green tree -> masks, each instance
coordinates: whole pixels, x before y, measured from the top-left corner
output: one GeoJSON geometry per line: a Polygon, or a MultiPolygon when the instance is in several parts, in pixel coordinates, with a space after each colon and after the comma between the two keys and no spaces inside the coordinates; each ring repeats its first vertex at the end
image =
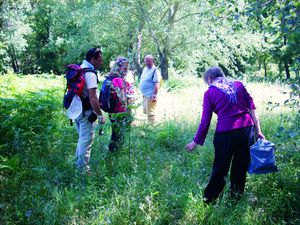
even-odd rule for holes
{"type": "Polygon", "coordinates": [[[266,56],[262,59],[266,60],[269,54],[275,62],[279,65],[279,72],[282,71],[282,64],[285,71],[286,80],[290,78],[290,68],[294,69],[295,75],[299,74],[299,69],[300,55],[299,51],[300,45],[300,21],[299,17],[300,13],[300,3],[297,1],[288,0],[284,1],[254,1],[250,0],[244,12],[248,15],[249,21],[254,21],[253,28],[259,28],[259,30],[264,36],[262,45],[266,46],[266,56]]]}
{"type": "Polygon", "coordinates": [[[25,51],[28,44],[26,38],[26,36],[30,34],[31,30],[30,25],[27,21],[28,18],[27,13],[31,10],[31,6],[28,1],[24,0],[19,0],[15,1],[9,0],[4,0],[1,4],[1,19],[0,42],[0,53],[2,56],[2,64],[9,64],[13,68],[14,72],[20,72],[20,66],[21,54],[25,51]]]}
{"type": "Polygon", "coordinates": [[[184,58],[178,59],[176,61],[177,54],[183,55],[179,53],[196,43],[191,41],[192,37],[197,33],[194,25],[196,24],[197,20],[196,15],[198,15],[198,4],[193,1],[165,0],[167,1],[137,1],[137,10],[140,12],[145,25],[143,34],[145,39],[151,39],[153,44],[152,47],[156,51],[159,58],[159,62],[161,69],[163,79],[167,80],[169,76],[168,71],[169,66],[177,66],[172,64],[172,62],[184,60],[184,58]]]}

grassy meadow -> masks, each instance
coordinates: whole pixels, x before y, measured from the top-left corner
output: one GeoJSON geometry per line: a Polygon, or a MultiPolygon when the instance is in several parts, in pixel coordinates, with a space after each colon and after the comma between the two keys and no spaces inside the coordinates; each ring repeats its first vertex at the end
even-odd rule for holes
{"type": "Polygon", "coordinates": [[[127,136],[124,148],[113,154],[108,152],[108,145],[110,137],[110,124],[108,119],[104,128],[105,134],[101,136],[96,135],[91,156],[92,177],[76,173],[74,162],[77,134],[75,126],[71,126],[62,105],[62,99],[65,86],[62,76],[48,75],[38,75],[19,76],[12,74],[0,75],[0,224],[59,224],[77,225],[86,224],[187,224],[238,225],[299,224],[300,184],[299,98],[292,95],[288,85],[264,82],[254,83],[244,81],[256,104],[263,132],[268,140],[276,143],[276,158],[279,172],[265,175],[248,175],[245,194],[240,201],[235,201],[228,196],[228,184],[221,198],[214,205],[205,205],[202,201],[202,193],[209,179],[214,154],[212,141],[216,119],[214,115],[208,136],[203,147],[198,146],[193,153],[189,153],[183,148],[194,137],[201,115],[202,95],[207,88],[201,79],[180,77],[173,78],[165,82],[161,90],[157,109],[158,123],[152,127],[148,126],[140,106],[135,111],[135,121],[127,136]]]}

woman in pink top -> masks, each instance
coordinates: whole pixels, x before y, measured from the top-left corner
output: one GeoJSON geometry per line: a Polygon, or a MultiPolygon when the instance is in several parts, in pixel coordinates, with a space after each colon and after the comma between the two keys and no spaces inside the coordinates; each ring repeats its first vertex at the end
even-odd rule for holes
{"type": "Polygon", "coordinates": [[[231,194],[240,196],[244,191],[247,168],[250,160],[249,147],[253,144],[254,138],[254,127],[256,130],[257,137],[264,139],[264,136],[261,131],[258,118],[255,109],[256,109],[252,98],[242,83],[225,78],[223,71],[218,67],[213,67],[204,72],[204,80],[209,86],[208,90],[204,93],[202,118],[196,134],[193,141],[186,145],[187,151],[192,151],[198,145],[203,145],[208,131],[213,113],[217,114],[217,124],[214,139],[215,156],[213,164],[213,168],[210,180],[204,192],[204,202],[208,203],[216,199],[222,191],[226,183],[227,174],[231,164],[231,187],[231,194]]]}
{"type": "Polygon", "coordinates": [[[111,82],[111,95],[113,99],[114,104],[113,111],[109,115],[112,127],[112,131],[111,140],[109,146],[109,151],[113,152],[123,145],[124,139],[125,130],[129,123],[131,115],[128,109],[128,95],[131,88],[130,84],[124,79],[128,71],[128,67],[129,63],[127,58],[122,57],[118,57],[114,63],[109,74],[113,78],[111,82]]]}

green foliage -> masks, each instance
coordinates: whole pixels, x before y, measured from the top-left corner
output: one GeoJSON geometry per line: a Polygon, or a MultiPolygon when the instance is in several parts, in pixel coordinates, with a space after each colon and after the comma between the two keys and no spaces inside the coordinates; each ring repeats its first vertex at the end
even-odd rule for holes
{"type": "MultiPolygon", "coordinates": [[[[136,123],[127,135],[125,145],[119,152],[112,154],[108,152],[107,145],[109,141],[110,127],[108,122],[104,127],[105,136],[96,137],[90,162],[93,172],[92,176],[88,177],[75,171],[74,162],[74,152],[76,147],[77,135],[74,127],[70,127],[61,106],[63,87],[62,77],[46,75],[36,76],[17,76],[12,74],[0,76],[0,101],[1,110],[0,141],[0,224],[215,224],[299,224],[298,212],[299,208],[299,174],[300,170],[299,133],[290,136],[289,130],[299,131],[299,112],[297,115],[297,106],[290,101],[271,108],[261,118],[262,128],[268,139],[274,141],[277,145],[276,157],[279,169],[279,173],[264,175],[252,175],[248,177],[246,193],[239,202],[229,198],[226,187],[223,197],[219,199],[215,205],[204,205],[202,201],[202,193],[210,175],[213,158],[213,149],[212,144],[213,128],[209,133],[204,147],[199,148],[193,153],[187,153],[184,149],[185,144],[193,137],[197,124],[188,120],[192,110],[182,120],[179,116],[153,127],[136,123]]],[[[178,87],[169,93],[175,96],[179,92],[184,93],[184,79],[177,78],[178,87]]],[[[299,90],[293,85],[291,99],[296,99],[299,90]]],[[[188,107],[194,107],[189,102],[188,107]]],[[[270,93],[273,87],[269,87],[270,93]]]]}
{"type": "Polygon", "coordinates": [[[272,1],[268,2],[260,1],[254,1],[250,0],[245,12],[250,21],[254,22],[254,29],[258,28],[264,37],[261,43],[263,48],[263,59],[269,61],[263,63],[269,63],[272,57],[273,62],[277,63],[279,68],[279,76],[284,68],[287,79],[291,78],[290,74],[290,70],[294,72],[299,77],[299,51],[296,50],[299,48],[299,40],[300,34],[299,26],[300,22],[299,17],[299,9],[300,7],[297,1],[272,1]],[[271,55],[271,58],[267,57],[271,55]]]}
{"type": "Polygon", "coordinates": [[[27,14],[31,9],[29,1],[24,1],[20,0],[14,1],[7,0],[0,3],[1,23],[0,28],[0,55],[2,56],[0,70],[1,71],[10,65],[10,67],[16,72],[20,72],[19,61],[22,54],[26,49],[28,42],[27,44],[26,36],[30,34],[31,30],[30,25],[27,20],[28,16],[27,14]]]}
{"type": "Polygon", "coordinates": [[[171,71],[171,77],[166,81],[164,81],[163,86],[163,88],[167,90],[168,92],[177,91],[178,91],[191,85],[193,85],[193,81],[194,81],[192,76],[185,75],[176,73],[175,71],[171,71]]]}
{"type": "Polygon", "coordinates": [[[0,11],[2,16],[0,20],[0,71],[12,70],[19,73],[30,74],[48,72],[62,75],[68,63],[80,63],[84,57],[87,50],[95,46],[101,46],[104,58],[104,71],[108,70],[109,62],[120,54],[128,57],[133,68],[140,73],[142,66],[142,60],[146,53],[154,55],[166,81],[169,77],[168,72],[174,69],[180,71],[187,71],[191,74],[201,75],[206,68],[215,65],[220,65],[228,75],[237,77],[246,74],[253,77],[257,76],[294,78],[299,77],[299,7],[298,1],[222,1],[218,0],[210,1],[185,1],[181,0],[171,1],[120,1],[74,1],[68,0],[64,1],[52,0],[39,1],[19,0],[15,1],[5,0],[0,3],[0,11]]]}

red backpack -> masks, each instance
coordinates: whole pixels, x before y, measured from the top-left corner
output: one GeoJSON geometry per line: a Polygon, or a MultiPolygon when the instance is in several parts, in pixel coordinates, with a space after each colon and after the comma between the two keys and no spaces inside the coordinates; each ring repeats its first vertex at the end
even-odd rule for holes
{"type": "Polygon", "coordinates": [[[70,64],[67,69],[65,77],[67,81],[67,86],[65,92],[64,98],[63,100],[63,104],[66,109],[68,109],[72,102],[73,98],[76,94],[80,97],[82,96],[83,89],[85,84],[84,74],[84,70],[78,65],[74,64],[70,64]]]}
{"type": "Polygon", "coordinates": [[[67,81],[67,85],[63,101],[63,105],[67,110],[71,104],[73,99],[75,95],[77,95],[81,98],[83,105],[84,110],[91,108],[88,97],[83,98],[82,94],[85,83],[85,79],[84,74],[87,72],[92,72],[96,74],[96,71],[92,69],[88,68],[81,68],[79,65],[75,64],[72,64],[68,65],[65,77],[67,81]]]}

